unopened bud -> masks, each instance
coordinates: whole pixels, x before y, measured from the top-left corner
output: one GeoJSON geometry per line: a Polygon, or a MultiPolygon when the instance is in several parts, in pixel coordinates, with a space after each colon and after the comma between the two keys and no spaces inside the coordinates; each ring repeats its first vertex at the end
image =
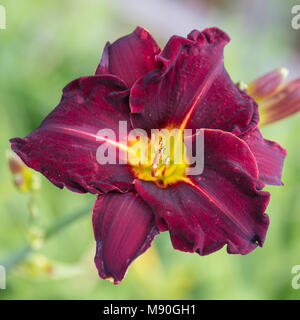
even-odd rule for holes
{"type": "Polygon", "coordinates": [[[40,190],[40,182],[39,177],[35,174],[33,170],[26,166],[24,162],[15,153],[9,152],[7,153],[8,165],[10,170],[13,175],[13,180],[15,184],[15,185],[20,191],[25,192],[33,191],[35,192],[40,190]]]}
{"type": "Polygon", "coordinates": [[[8,155],[8,160],[10,171],[14,174],[20,173],[23,169],[24,169],[25,165],[23,162],[16,154],[11,153],[9,154],[8,155]]]}
{"type": "Polygon", "coordinates": [[[32,248],[36,250],[40,249],[43,245],[45,240],[45,231],[37,227],[31,227],[29,230],[28,235],[28,239],[30,244],[32,248]]]}
{"type": "Polygon", "coordinates": [[[25,262],[21,264],[20,269],[23,272],[32,277],[36,277],[41,276],[45,274],[51,275],[52,274],[54,270],[54,266],[53,262],[43,255],[39,254],[35,254],[30,256],[29,257],[25,262]]]}
{"type": "Polygon", "coordinates": [[[299,111],[300,111],[300,78],[288,83],[277,93],[269,99],[265,100],[260,110],[262,120],[262,124],[266,124],[274,122],[287,117],[299,111]]]}
{"type": "Polygon", "coordinates": [[[279,91],[285,78],[287,77],[288,73],[288,69],[284,68],[280,68],[280,69],[275,70],[264,75],[251,82],[248,86],[247,91],[247,93],[251,96],[256,100],[261,100],[269,97],[279,91]]]}

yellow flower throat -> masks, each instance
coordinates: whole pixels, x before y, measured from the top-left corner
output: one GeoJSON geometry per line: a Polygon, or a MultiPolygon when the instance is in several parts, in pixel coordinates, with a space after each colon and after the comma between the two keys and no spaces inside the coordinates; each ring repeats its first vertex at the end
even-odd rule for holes
{"type": "Polygon", "coordinates": [[[184,180],[187,165],[186,161],[186,148],[183,139],[182,131],[178,129],[168,130],[170,129],[164,129],[160,130],[152,130],[151,139],[144,136],[140,136],[133,142],[129,143],[128,161],[136,177],[142,180],[151,181],[155,182],[160,187],[164,188],[179,181],[184,180]]]}

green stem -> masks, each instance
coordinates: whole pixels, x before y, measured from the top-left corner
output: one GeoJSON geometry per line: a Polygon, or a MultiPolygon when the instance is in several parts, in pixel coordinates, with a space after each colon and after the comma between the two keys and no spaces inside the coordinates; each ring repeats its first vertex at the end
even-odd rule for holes
{"type": "MultiPolygon", "coordinates": [[[[46,240],[53,236],[63,229],[67,227],[77,220],[91,212],[91,207],[86,207],[71,214],[65,215],[59,220],[55,223],[46,229],[45,234],[45,240],[46,240]]],[[[19,263],[30,253],[36,250],[29,244],[31,243],[26,243],[14,252],[3,259],[0,260],[0,264],[4,266],[6,269],[10,269],[19,263]]]]}
{"type": "Polygon", "coordinates": [[[7,269],[9,269],[15,266],[16,265],[26,257],[29,253],[33,251],[33,250],[29,243],[27,243],[22,246],[14,252],[2,260],[0,261],[4,261],[0,264],[2,265],[7,269]]]}

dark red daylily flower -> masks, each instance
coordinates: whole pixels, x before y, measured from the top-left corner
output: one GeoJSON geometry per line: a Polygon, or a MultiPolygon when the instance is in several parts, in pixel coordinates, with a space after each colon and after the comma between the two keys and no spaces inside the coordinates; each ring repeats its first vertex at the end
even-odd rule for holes
{"type": "MultiPolygon", "coordinates": [[[[206,255],[218,250],[226,244],[228,253],[246,254],[264,243],[269,220],[265,212],[269,199],[269,193],[261,191],[265,184],[281,184],[281,173],[286,151],[277,143],[264,139],[257,126],[259,121],[258,105],[249,95],[232,82],[224,67],[223,48],[230,38],[220,29],[214,28],[191,32],[187,38],[173,36],[162,51],[148,32],[139,26],[133,33],[118,40],[112,44],[107,44],[95,75],[75,80],[65,87],[60,103],[46,118],[38,128],[25,138],[15,138],[11,140],[12,148],[28,166],[40,172],[58,187],[78,192],[87,192],[99,194],[93,210],[93,225],[97,248],[95,262],[101,278],[111,278],[118,284],[123,278],[130,263],[150,246],[153,239],[159,232],[169,230],[174,249],[206,255]],[[109,164],[99,165],[96,160],[97,148],[103,143],[96,138],[100,129],[109,128],[117,132],[119,120],[127,121],[127,130],[140,127],[149,133],[152,128],[204,129],[204,170],[201,174],[187,177],[181,169],[172,163],[167,164],[158,176],[150,173],[157,169],[157,163],[151,163],[152,167],[133,166],[129,164],[109,164]],[[164,180],[166,174],[170,180],[164,180]]],[[[188,137],[193,146],[199,132],[188,137]]],[[[118,139],[115,144],[120,148],[122,144],[118,139]]]]}

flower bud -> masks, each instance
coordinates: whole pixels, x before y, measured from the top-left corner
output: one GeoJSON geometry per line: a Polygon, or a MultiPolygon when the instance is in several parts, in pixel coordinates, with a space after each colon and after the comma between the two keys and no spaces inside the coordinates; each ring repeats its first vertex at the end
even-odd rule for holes
{"type": "Polygon", "coordinates": [[[282,84],[284,80],[287,76],[289,71],[285,68],[281,68],[276,70],[275,70],[264,75],[255,80],[248,85],[247,93],[251,96],[256,100],[261,100],[269,97],[274,94],[280,89],[282,84]]]}
{"type": "Polygon", "coordinates": [[[24,169],[25,165],[21,159],[15,154],[12,154],[12,153],[8,155],[8,162],[10,170],[13,174],[15,174],[19,173],[24,169]]]}
{"type": "Polygon", "coordinates": [[[263,104],[260,109],[261,121],[262,125],[274,122],[287,117],[299,111],[300,109],[300,78],[297,79],[292,81],[288,83],[278,92],[273,96],[266,100],[264,100],[263,104]]]}
{"type": "Polygon", "coordinates": [[[40,187],[40,182],[39,178],[30,168],[26,166],[24,162],[14,153],[9,152],[7,155],[8,161],[8,165],[10,170],[13,175],[13,179],[14,183],[18,190],[24,192],[35,191],[33,192],[39,191],[40,187]]]}
{"type": "Polygon", "coordinates": [[[45,256],[40,254],[34,254],[30,256],[29,257],[26,261],[22,263],[20,267],[20,271],[31,277],[38,277],[44,275],[52,275],[54,271],[54,263],[45,256]]]}
{"type": "Polygon", "coordinates": [[[30,244],[33,249],[37,250],[41,248],[44,244],[45,238],[45,231],[37,227],[31,227],[29,230],[28,235],[28,239],[30,244]]]}

